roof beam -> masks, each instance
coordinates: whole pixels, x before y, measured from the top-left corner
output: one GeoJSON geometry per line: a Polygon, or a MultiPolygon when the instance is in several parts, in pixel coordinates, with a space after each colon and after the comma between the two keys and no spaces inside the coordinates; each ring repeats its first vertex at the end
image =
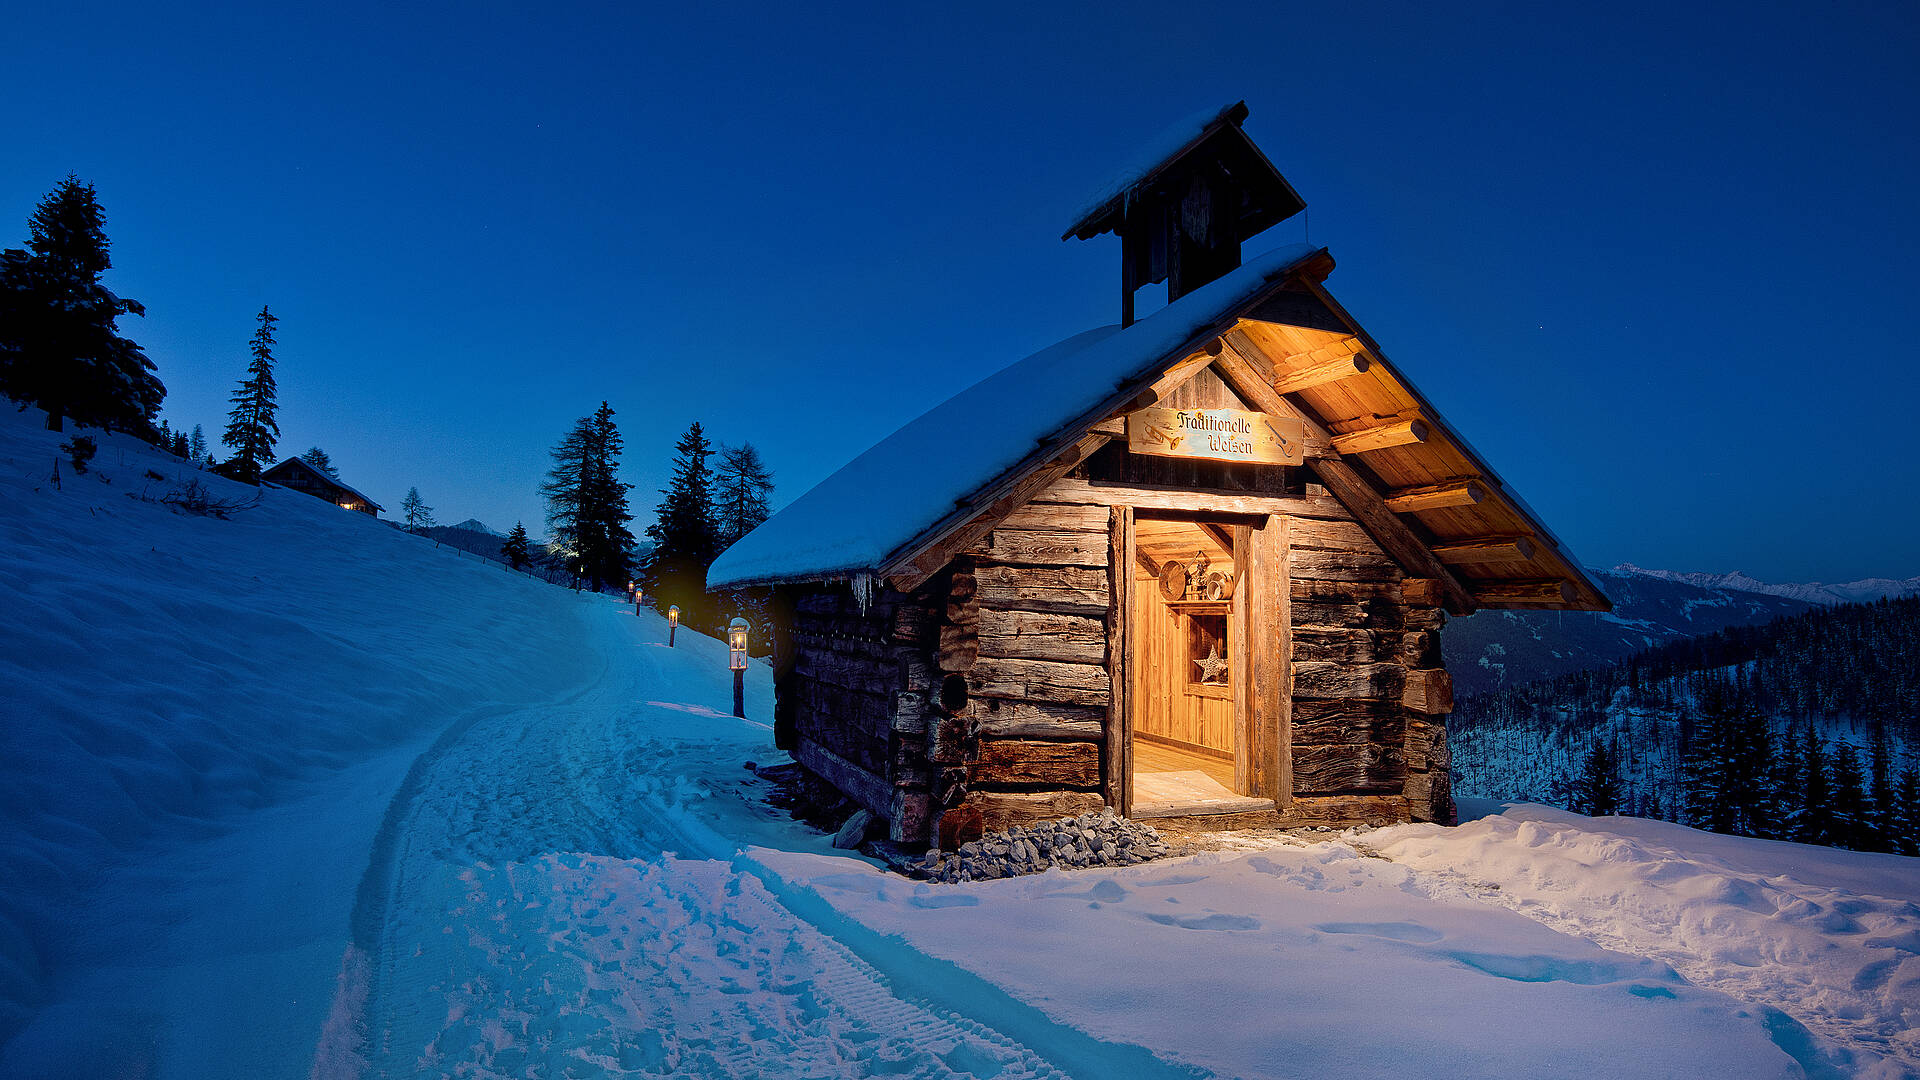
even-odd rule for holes
{"type": "Polygon", "coordinates": [[[1572,582],[1562,579],[1535,580],[1480,581],[1475,583],[1474,597],[1480,604],[1501,606],[1535,604],[1561,605],[1575,603],[1579,591],[1572,582]]]}
{"type": "Polygon", "coordinates": [[[1488,493],[1476,478],[1438,484],[1396,489],[1388,492],[1385,501],[1388,507],[1398,513],[1415,513],[1423,511],[1473,505],[1482,501],[1488,493]]]}
{"type": "Polygon", "coordinates": [[[1535,548],[1530,539],[1524,536],[1483,538],[1438,544],[1431,549],[1437,558],[1450,565],[1468,565],[1531,560],[1535,554],[1535,548]]]}
{"type": "Polygon", "coordinates": [[[1295,370],[1276,381],[1274,387],[1277,392],[1283,394],[1294,393],[1364,373],[1369,370],[1371,363],[1366,356],[1355,354],[1295,370]]]}
{"type": "Polygon", "coordinates": [[[1333,436],[1331,443],[1334,450],[1341,454],[1363,453],[1412,444],[1424,443],[1430,431],[1423,420],[1413,419],[1368,428],[1333,436]]]}
{"type": "Polygon", "coordinates": [[[1150,379],[1127,383],[1083,419],[1065,429],[1065,434],[1040,445],[1033,454],[957,506],[955,510],[899,550],[881,568],[881,576],[899,592],[910,593],[928,581],[957,554],[976,544],[1003,518],[1074,467],[1115,436],[1106,431],[1092,431],[1093,426],[1136,409],[1150,407],[1207,366],[1224,346],[1215,338],[1183,356],[1150,379]]]}
{"type": "Polygon", "coordinates": [[[1411,575],[1436,581],[1445,609],[1456,615],[1472,614],[1476,607],[1473,597],[1406,524],[1388,508],[1381,494],[1346,462],[1330,454],[1311,456],[1315,440],[1330,441],[1325,427],[1305,411],[1274,391],[1272,385],[1259,377],[1242,353],[1258,353],[1260,347],[1241,332],[1232,331],[1222,337],[1226,347],[1213,364],[1233,389],[1257,408],[1279,416],[1297,417],[1307,426],[1309,455],[1307,462],[1327,489],[1345,505],[1375,542],[1411,575]]]}

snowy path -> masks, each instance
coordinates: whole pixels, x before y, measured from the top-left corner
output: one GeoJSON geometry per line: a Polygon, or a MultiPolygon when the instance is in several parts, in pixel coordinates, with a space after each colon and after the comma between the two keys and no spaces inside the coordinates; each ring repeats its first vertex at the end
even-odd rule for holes
{"type": "MultiPolygon", "coordinates": [[[[1134,1076],[1398,1075],[1416,1065],[1442,1075],[1800,1077],[1825,1067],[1798,1024],[1693,986],[1665,964],[1612,952],[1340,843],[1282,846],[1162,864],[948,887],[909,882],[850,857],[735,791],[760,783],[740,763],[767,753],[767,727],[711,711],[731,693],[719,643],[687,633],[669,653],[658,621],[608,603],[588,615],[604,673],[570,701],[482,718],[424,754],[393,802],[356,919],[334,1015],[316,1056],[313,1077],[386,1076],[1134,1076]],[[1513,1026],[1522,1014],[1554,1018],[1547,1024],[1513,1026]]],[[[769,714],[765,677],[753,681],[749,715],[769,714]]]]}
{"type": "MultiPolygon", "coordinates": [[[[661,685],[688,691],[687,664],[710,663],[713,701],[730,694],[723,652],[713,641],[683,631],[672,654],[657,641],[664,626],[607,604],[604,631],[610,650],[604,675],[571,702],[487,718],[446,738],[419,762],[395,802],[385,835],[386,877],[373,873],[356,918],[356,944],[343,965],[343,1012],[322,1042],[314,1075],[524,1075],[670,1074],[679,1076],[1060,1075],[1046,1059],[977,1022],[891,992],[888,978],[841,943],[782,907],[754,874],[731,863],[732,849],[670,809],[718,785],[755,781],[739,765],[766,744],[766,729],[672,701],[646,700],[661,685]],[[344,1022],[365,995],[358,1024],[344,1022]]],[[[729,825],[814,845],[796,827],[770,816],[729,825]]],[[[727,798],[714,803],[739,817],[747,804],[727,798]]]]}

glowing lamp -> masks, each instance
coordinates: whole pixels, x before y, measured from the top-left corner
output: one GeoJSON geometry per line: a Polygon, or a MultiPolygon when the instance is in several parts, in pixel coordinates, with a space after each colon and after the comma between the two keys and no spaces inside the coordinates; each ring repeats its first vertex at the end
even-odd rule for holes
{"type": "Polygon", "coordinates": [[[678,605],[671,605],[667,612],[667,616],[669,627],[669,647],[674,647],[680,613],[678,605]]]}
{"type": "Polygon", "coordinates": [[[734,706],[733,715],[744,718],[744,674],[747,667],[747,650],[750,625],[743,617],[734,617],[728,626],[729,656],[729,666],[733,674],[734,706]]]}

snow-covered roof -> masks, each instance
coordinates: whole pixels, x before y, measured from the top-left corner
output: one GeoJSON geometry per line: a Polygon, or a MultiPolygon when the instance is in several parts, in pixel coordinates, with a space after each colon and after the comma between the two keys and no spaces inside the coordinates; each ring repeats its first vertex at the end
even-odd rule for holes
{"type": "Polygon", "coordinates": [[[279,463],[262,474],[263,480],[276,472],[294,465],[304,470],[325,483],[357,498],[376,511],[384,511],[384,508],[370,497],[335,478],[319,470],[300,457],[293,457],[279,463]]]}
{"type": "Polygon", "coordinates": [[[997,372],[903,426],[788,505],[727,550],[708,570],[711,587],[841,578],[879,569],[895,552],[954,510],[957,504],[1025,459],[1040,445],[1129,384],[1230,320],[1243,305],[1325,250],[1307,245],[1286,245],[1261,256],[1127,328],[1104,326],[1075,335],[997,372]]]}
{"type": "Polygon", "coordinates": [[[1198,111],[1170,125],[1144,144],[1096,190],[1077,207],[1072,216],[1075,226],[1067,231],[1069,236],[1088,218],[1096,214],[1196,140],[1215,124],[1231,119],[1237,110],[1244,113],[1244,103],[1237,103],[1198,111]]]}

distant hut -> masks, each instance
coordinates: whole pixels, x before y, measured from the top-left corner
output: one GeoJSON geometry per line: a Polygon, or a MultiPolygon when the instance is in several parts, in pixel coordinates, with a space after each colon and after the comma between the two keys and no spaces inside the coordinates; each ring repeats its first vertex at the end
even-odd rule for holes
{"type": "Polygon", "coordinates": [[[263,480],[326,500],[344,508],[377,517],[384,508],[362,493],[320,471],[301,458],[295,457],[277,464],[262,475],[263,480]]]}
{"type": "Polygon", "coordinates": [[[1232,820],[1288,825],[1453,821],[1445,727],[1453,698],[1438,639],[1446,616],[1504,608],[1608,611],[1610,604],[1566,550],[1324,288],[1335,262],[1325,248],[1286,245],[1242,263],[1241,243],[1306,205],[1240,128],[1247,109],[1238,104],[1182,124],[1089,205],[1062,237],[1120,236],[1121,324],[1085,332],[1017,362],[912,421],[805,494],[724,553],[709,571],[710,586],[772,586],[776,742],[803,766],[888,822],[894,841],[952,843],[1011,824],[1109,806],[1130,816],[1243,815],[1232,820]],[[1136,288],[1165,281],[1169,304],[1135,322],[1136,288]]]}

